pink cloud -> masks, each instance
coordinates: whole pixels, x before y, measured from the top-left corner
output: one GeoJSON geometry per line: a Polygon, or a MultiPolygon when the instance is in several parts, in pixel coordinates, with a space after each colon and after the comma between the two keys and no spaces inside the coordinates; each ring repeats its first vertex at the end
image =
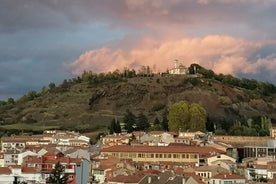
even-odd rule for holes
{"type": "Polygon", "coordinates": [[[155,39],[147,37],[141,38],[140,41],[135,40],[135,45],[128,49],[125,43],[129,43],[127,39],[121,42],[116,42],[114,46],[106,47],[85,52],[76,60],[69,65],[74,74],[80,74],[85,70],[90,70],[94,72],[105,72],[112,71],[126,67],[138,69],[142,65],[151,67],[155,66],[156,70],[161,72],[173,66],[175,59],[187,66],[193,63],[197,63],[218,73],[230,74],[245,73],[254,73],[262,67],[264,67],[269,70],[272,68],[276,68],[276,57],[272,56],[265,58],[253,60],[248,60],[252,53],[266,45],[266,43],[248,41],[225,35],[211,35],[206,37],[198,38],[166,39],[155,39]]]}

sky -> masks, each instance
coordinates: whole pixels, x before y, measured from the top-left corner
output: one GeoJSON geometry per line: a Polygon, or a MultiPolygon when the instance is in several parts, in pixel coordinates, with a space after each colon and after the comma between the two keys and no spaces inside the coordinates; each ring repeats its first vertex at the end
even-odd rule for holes
{"type": "Polygon", "coordinates": [[[42,87],[52,82],[59,84],[65,79],[69,79],[80,75],[83,71],[104,72],[112,71],[126,67],[136,69],[142,66],[150,66],[157,72],[161,72],[173,67],[175,60],[187,66],[193,63],[197,63],[218,73],[229,74],[239,77],[251,78],[276,84],[276,0],[76,0],[0,0],[0,100],[5,100],[10,97],[17,99],[32,90],[40,91],[42,87]]]}

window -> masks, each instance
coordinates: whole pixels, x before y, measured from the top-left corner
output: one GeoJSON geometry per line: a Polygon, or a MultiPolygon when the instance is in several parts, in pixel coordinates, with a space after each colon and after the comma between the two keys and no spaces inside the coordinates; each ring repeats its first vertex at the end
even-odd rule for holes
{"type": "Polygon", "coordinates": [[[171,154],[168,154],[168,158],[171,158],[171,154]]]}
{"type": "Polygon", "coordinates": [[[73,178],[73,175],[69,175],[68,178],[70,180],[74,179],[73,178]]]}
{"type": "Polygon", "coordinates": [[[173,158],[179,158],[179,154],[173,154],[173,158]]]}
{"type": "Polygon", "coordinates": [[[224,184],[233,184],[233,182],[231,181],[224,181],[224,184]]]}

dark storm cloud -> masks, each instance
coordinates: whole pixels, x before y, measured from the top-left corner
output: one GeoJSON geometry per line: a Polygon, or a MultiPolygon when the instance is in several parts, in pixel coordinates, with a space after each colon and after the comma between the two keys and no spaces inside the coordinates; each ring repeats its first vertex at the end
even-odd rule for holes
{"type": "MultiPolygon", "coordinates": [[[[71,75],[64,65],[77,59],[83,52],[94,53],[88,58],[101,57],[97,51],[104,51],[116,58],[121,65],[125,65],[118,56],[129,59],[129,46],[139,53],[131,53],[135,59],[138,54],[142,59],[146,52],[151,57],[151,52],[146,51],[147,40],[144,45],[132,40],[146,40],[153,36],[152,40],[158,38],[156,42],[159,47],[160,51],[156,51],[156,43],[151,42],[157,55],[154,57],[159,58],[158,54],[165,53],[162,46],[170,43],[162,43],[162,40],[170,41],[176,37],[180,40],[186,40],[185,44],[176,42],[175,45],[189,46],[195,39],[200,44],[207,38],[217,38],[216,35],[229,36],[239,43],[240,38],[249,45],[251,41],[264,43],[276,39],[275,31],[276,27],[276,1],[272,0],[143,0],[1,0],[0,7],[0,100],[9,95],[22,94],[31,89],[38,89],[52,81],[61,81],[71,75]],[[111,45],[113,48],[100,49],[111,45]]],[[[252,64],[250,69],[255,72],[252,76],[256,76],[271,81],[275,74],[272,70],[264,70],[268,73],[264,76],[255,71],[261,67],[263,62],[270,66],[276,66],[271,62],[275,62],[274,57],[275,50],[274,43],[269,46],[264,44],[258,49],[251,50],[243,47],[242,48],[254,54],[240,53],[239,57],[247,57],[245,64],[252,64]]],[[[192,45],[195,49],[203,47],[192,45]]],[[[225,66],[222,60],[219,66],[225,66]]],[[[101,63],[95,63],[99,66],[105,66],[101,63]]],[[[211,47],[213,42],[206,44],[211,47]]],[[[237,44],[231,41],[231,46],[237,44]]],[[[178,53],[184,53],[180,48],[178,53]]],[[[172,49],[171,56],[175,55],[172,49]]],[[[88,65],[90,60],[85,60],[88,65]]],[[[224,43],[225,48],[228,43],[224,43]]],[[[234,61],[237,57],[232,57],[234,61]]],[[[217,52],[213,49],[212,53],[217,52]]]]}

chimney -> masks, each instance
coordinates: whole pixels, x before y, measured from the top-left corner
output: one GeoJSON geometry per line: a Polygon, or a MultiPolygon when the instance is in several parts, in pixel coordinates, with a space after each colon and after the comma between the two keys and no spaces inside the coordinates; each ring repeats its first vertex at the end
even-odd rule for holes
{"type": "Polygon", "coordinates": [[[148,176],[148,183],[151,183],[151,176],[148,176]]]}

